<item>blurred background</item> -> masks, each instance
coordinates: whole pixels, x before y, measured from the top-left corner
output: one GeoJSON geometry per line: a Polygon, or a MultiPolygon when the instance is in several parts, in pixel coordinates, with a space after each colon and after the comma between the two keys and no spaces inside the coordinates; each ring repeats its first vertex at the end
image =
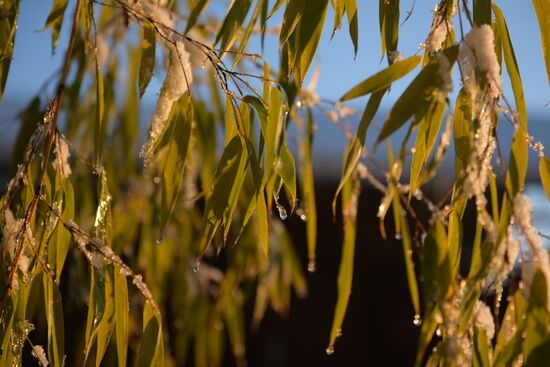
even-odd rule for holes
{"type": "MultiPolygon", "coordinates": [[[[314,142],[314,166],[316,170],[319,230],[317,272],[307,275],[309,294],[306,299],[294,299],[290,313],[284,318],[270,311],[258,330],[249,330],[247,353],[250,366],[275,366],[412,365],[416,352],[416,336],[419,330],[413,324],[413,312],[409,298],[401,242],[393,239],[391,219],[387,220],[388,240],[381,240],[376,215],[381,195],[369,186],[363,189],[358,214],[358,232],[353,289],[342,335],[338,340],[335,353],[329,357],[325,354],[336,297],[336,283],[341,247],[341,222],[333,222],[330,205],[339,178],[346,139],[339,127],[319,111],[315,118],[317,129],[314,142]]],[[[38,94],[44,103],[50,98],[67,42],[68,24],[63,25],[58,50],[52,55],[50,32],[42,30],[51,5],[49,0],[22,0],[13,59],[4,97],[0,104],[0,183],[3,191],[9,175],[13,145],[18,129],[18,113],[38,94]]],[[[378,4],[374,1],[362,1],[359,6],[359,50],[356,58],[345,26],[331,37],[333,13],[330,8],[314,66],[320,70],[316,91],[323,100],[336,101],[351,87],[384,67],[387,61],[382,59],[378,23],[378,4]]],[[[530,133],[550,148],[550,92],[541,51],[539,27],[530,1],[502,1],[498,3],[506,17],[522,78],[528,110],[530,133]]],[[[417,53],[429,30],[435,1],[401,1],[401,19],[412,13],[400,29],[399,50],[405,57],[417,53]]],[[[537,155],[531,151],[526,194],[532,198],[535,224],[542,233],[550,234],[550,207],[539,183],[537,155]]],[[[436,201],[449,191],[455,177],[451,147],[440,174],[425,190],[426,195],[436,201]]],[[[152,86],[141,101],[143,122],[148,123],[164,75],[153,76],[152,86]]],[[[305,265],[306,259],[305,226],[295,215],[286,221],[305,265]]],[[[390,107],[411,78],[405,78],[394,85],[384,101],[374,126],[380,126],[390,107]]],[[[472,240],[475,223],[473,208],[469,208],[465,220],[465,252],[472,240]]],[[[277,37],[267,38],[264,56],[273,65],[277,65],[277,37]]],[[[499,129],[503,150],[507,156],[513,128],[504,120],[499,129]]],[[[367,100],[358,99],[346,105],[358,111],[347,121],[353,129],[367,100]]],[[[216,0],[210,8],[211,15],[221,16],[229,4],[229,0],[216,0]]],[[[382,146],[372,157],[386,167],[385,150],[382,146]]],[[[425,219],[428,214],[427,208],[415,201],[415,208],[425,219]]],[[[505,95],[512,96],[509,80],[503,79],[505,95]]],[[[252,42],[250,52],[261,52],[259,42],[252,42]]],[[[371,147],[375,130],[367,138],[367,147],[371,147]]],[[[274,26],[282,18],[279,14],[270,21],[274,26]]],[[[455,80],[454,96],[458,90],[459,82],[455,80]]]]}

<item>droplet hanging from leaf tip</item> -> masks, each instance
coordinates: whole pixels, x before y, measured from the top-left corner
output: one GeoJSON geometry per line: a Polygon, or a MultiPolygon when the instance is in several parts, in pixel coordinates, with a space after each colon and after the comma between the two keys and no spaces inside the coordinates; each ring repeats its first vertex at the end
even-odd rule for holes
{"type": "Polygon", "coordinates": [[[156,243],[157,245],[161,245],[163,242],[163,237],[161,234],[161,237],[160,235],[158,239],[157,237],[156,243]]]}
{"type": "Polygon", "coordinates": [[[413,323],[416,326],[420,326],[422,324],[422,320],[419,314],[417,314],[414,316],[413,323]]]}
{"type": "Polygon", "coordinates": [[[396,240],[401,240],[402,238],[402,237],[400,233],[396,233],[395,236],[394,236],[396,240]]]}
{"type": "Polygon", "coordinates": [[[197,258],[195,265],[193,269],[193,272],[196,273],[199,271],[200,264],[200,260],[198,259],[197,258]]]}
{"type": "Polygon", "coordinates": [[[315,272],[317,268],[316,267],[316,260],[314,259],[310,259],[308,263],[308,264],[307,268],[308,272],[313,273],[315,272]]]}
{"type": "Polygon", "coordinates": [[[342,330],[341,328],[337,330],[336,334],[336,338],[338,338],[342,336],[342,330]]]}
{"type": "Polygon", "coordinates": [[[306,222],[307,220],[307,215],[305,213],[304,209],[300,208],[299,207],[296,211],[296,213],[303,222],[306,222]]]}
{"type": "Polygon", "coordinates": [[[161,183],[162,179],[160,176],[155,176],[153,180],[156,185],[157,183],[157,185],[161,183]]]}
{"type": "Polygon", "coordinates": [[[281,205],[279,204],[277,204],[277,208],[279,213],[279,216],[281,220],[286,220],[286,219],[288,216],[286,209],[281,205]]]}
{"type": "Polygon", "coordinates": [[[334,352],[334,347],[333,345],[329,345],[326,349],[326,351],[325,349],[327,355],[332,355],[334,352]]]}

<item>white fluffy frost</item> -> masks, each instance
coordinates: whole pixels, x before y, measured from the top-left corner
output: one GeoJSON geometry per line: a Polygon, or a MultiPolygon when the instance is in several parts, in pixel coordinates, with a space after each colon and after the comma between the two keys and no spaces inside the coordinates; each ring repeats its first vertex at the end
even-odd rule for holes
{"type": "MultiPolygon", "coordinates": [[[[531,203],[527,196],[519,194],[514,198],[513,209],[514,217],[519,229],[523,234],[529,247],[529,260],[522,263],[522,279],[525,287],[525,291],[528,296],[533,279],[536,272],[540,271],[544,274],[548,288],[547,293],[550,294],[550,261],[549,256],[543,245],[541,240],[532,224],[532,216],[531,203]]],[[[547,307],[550,311],[550,297],[548,297],[547,307]]]]}
{"type": "MultiPolygon", "coordinates": [[[[487,94],[489,98],[496,98],[500,95],[501,87],[500,65],[499,65],[494,46],[494,36],[491,26],[487,25],[483,25],[479,27],[474,26],[465,38],[465,44],[472,50],[475,55],[476,64],[481,71],[485,73],[487,80],[487,94]]],[[[468,56],[463,51],[462,56],[468,56]]]]}
{"type": "Polygon", "coordinates": [[[495,332],[495,328],[494,319],[492,314],[488,306],[483,302],[478,300],[475,305],[473,313],[475,326],[483,330],[489,339],[492,340],[494,336],[495,332]]]}
{"type": "Polygon", "coordinates": [[[51,163],[53,164],[55,170],[64,178],[68,178],[72,172],[70,166],[69,162],[70,154],[69,146],[65,139],[58,134],[55,139],[55,145],[54,149],[55,157],[55,161],[51,163]]]}
{"type": "Polygon", "coordinates": [[[434,52],[441,51],[444,42],[447,37],[448,33],[452,30],[452,22],[442,19],[440,15],[436,13],[433,22],[428,39],[426,43],[427,51],[430,52],[434,52]]]}
{"type": "Polygon", "coordinates": [[[32,355],[38,360],[39,366],[43,367],[47,367],[49,364],[46,354],[42,346],[38,345],[34,345],[32,349],[32,355]]]}

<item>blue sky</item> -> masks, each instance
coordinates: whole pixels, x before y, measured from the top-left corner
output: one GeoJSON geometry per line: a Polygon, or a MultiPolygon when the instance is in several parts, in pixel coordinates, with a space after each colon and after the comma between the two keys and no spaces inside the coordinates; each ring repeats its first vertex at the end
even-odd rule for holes
{"type": "MultiPolygon", "coordinates": [[[[359,30],[359,53],[354,60],[353,48],[347,32],[347,23],[331,40],[332,12],[328,14],[325,31],[314,63],[318,63],[321,73],[317,91],[323,97],[336,100],[352,86],[385,66],[385,61],[381,61],[380,42],[378,34],[378,1],[358,1],[359,30]]],[[[22,0],[21,5],[19,24],[12,67],[6,88],[7,93],[29,98],[36,93],[44,82],[61,63],[61,57],[66,46],[66,38],[61,39],[57,53],[52,57],[50,45],[50,30],[41,30],[51,5],[50,1],[36,0],[22,0]]],[[[531,113],[537,114],[548,113],[544,105],[550,101],[550,90],[546,77],[540,42],[540,34],[531,1],[507,1],[498,1],[506,17],[523,79],[527,103],[531,113]]],[[[414,54],[428,33],[431,21],[431,13],[436,1],[416,1],[412,16],[401,28],[399,50],[406,56],[414,54]]],[[[410,0],[401,2],[401,13],[403,17],[412,4],[410,0]]],[[[276,49],[275,39],[271,38],[271,45],[266,52],[269,60],[276,49]]],[[[219,5],[213,8],[222,8],[230,1],[218,1],[219,5]]],[[[68,33],[67,18],[62,33],[68,33]]],[[[390,95],[386,103],[395,99],[398,95],[390,95]]]]}

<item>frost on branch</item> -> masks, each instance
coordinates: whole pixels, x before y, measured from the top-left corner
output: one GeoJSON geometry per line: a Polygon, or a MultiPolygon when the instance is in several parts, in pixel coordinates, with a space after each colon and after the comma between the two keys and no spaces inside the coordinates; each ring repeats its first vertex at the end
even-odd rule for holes
{"type": "Polygon", "coordinates": [[[59,134],[56,134],[54,151],[55,155],[55,161],[52,163],[55,170],[59,173],[62,178],[68,178],[72,172],[70,166],[69,161],[70,155],[69,146],[65,139],[59,134]]]}
{"type": "Polygon", "coordinates": [[[487,96],[490,98],[498,98],[501,90],[501,83],[500,66],[495,51],[493,30],[490,25],[483,25],[479,27],[474,26],[465,38],[466,45],[472,50],[475,55],[475,60],[480,70],[485,73],[487,80],[487,96]]]}
{"type": "MultiPolygon", "coordinates": [[[[532,216],[531,203],[527,196],[519,193],[514,200],[513,207],[514,218],[520,231],[524,236],[529,247],[529,261],[523,262],[521,267],[524,290],[528,296],[535,273],[539,270],[543,273],[548,288],[550,284],[550,259],[536,230],[532,224],[532,216]]],[[[550,311],[550,297],[547,297],[547,307],[550,311]]]]}
{"type": "Polygon", "coordinates": [[[141,155],[144,159],[146,167],[151,160],[154,152],[167,127],[167,122],[174,104],[184,93],[188,91],[193,79],[190,55],[187,51],[183,40],[173,40],[164,42],[168,50],[168,65],[165,79],[158,98],[157,103],[156,110],[152,118],[149,139],[142,149],[141,155]]]}

